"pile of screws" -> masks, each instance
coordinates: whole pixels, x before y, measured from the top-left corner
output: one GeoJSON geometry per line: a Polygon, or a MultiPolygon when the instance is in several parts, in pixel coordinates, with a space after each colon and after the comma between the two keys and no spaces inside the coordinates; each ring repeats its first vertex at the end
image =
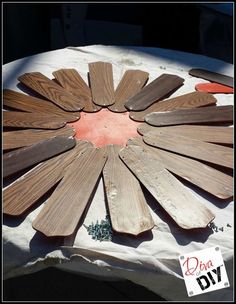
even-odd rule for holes
{"type": "Polygon", "coordinates": [[[100,225],[97,220],[96,224],[92,223],[91,225],[87,226],[84,225],[88,232],[88,234],[92,236],[92,239],[102,241],[111,241],[112,239],[112,229],[110,220],[108,215],[107,214],[105,220],[101,220],[100,225]]]}

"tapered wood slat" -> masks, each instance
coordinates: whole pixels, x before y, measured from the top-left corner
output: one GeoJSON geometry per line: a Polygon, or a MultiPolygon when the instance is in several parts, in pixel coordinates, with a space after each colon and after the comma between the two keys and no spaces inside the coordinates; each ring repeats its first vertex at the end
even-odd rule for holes
{"type": "Polygon", "coordinates": [[[98,180],[105,164],[107,157],[106,153],[104,149],[92,148],[83,154],[78,158],[76,158],[67,170],[62,180],[32,224],[33,228],[41,232],[47,236],[67,236],[73,234],[84,211],[87,205],[98,180]]]}
{"type": "Polygon", "coordinates": [[[233,123],[233,106],[211,106],[209,107],[205,107],[193,109],[187,109],[175,110],[167,112],[158,113],[158,112],[151,113],[145,116],[145,121],[149,124],[155,126],[163,126],[183,124],[202,124],[207,123],[205,124],[214,123],[233,123]]]}
{"type": "Polygon", "coordinates": [[[166,131],[160,131],[158,134],[150,132],[143,136],[144,142],[150,145],[157,147],[177,153],[212,163],[231,168],[233,168],[233,149],[231,148],[209,143],[183,136],[176,135],[166,131]]]}
{"type": "Polygon", "coordinates": [[[192,92],[194,93],[190,93],[179,96],[175,98],[173,98],[163,101],[158,102],[147,108],[146,110],[137,112],[134,111],[130,112],[130,118],[136,121],[144,121],[146,115],[153,112],[159,112],[168,111],[176,109],[196,108],[206,106],[212,105],[216,104],[216,100],[213,95],[205,93],[199,92],[192,92]]]}
{"type": "Polygon", "coordinates": [[[195,86],[196,91],[203,92],[205,92],[213,94],[221,93],[222,94],[232,94],[234,93],[234,89],[231,87],[223,85],[216,83],[200,83],[195,86]]]}
{"type": "Polygon", "coordinates": [[[189,137],[193,139],[196,139],[207,142],[214,143],[233,144],[234,128],[226,127],[211,126],[199,125],[182,125],[163,127],[155,127],[144,123],[139,126],[137,130],[141,135],[145,135],[150,132],[158,134],[162,131],[169,132],[177,135],[189,137]]]}
{"type": "Polygon", "coordinates": [[[149,76],[149,73],[139,70],[127,70],[123,76],[115,91],[115,104],[109,107],[109,110],[116,112],[122,113],[123,112],[127,112],[127,110],[125,106],[124,105],[127,100],[132,97],[140,91],[147,81],[149,76]]]}
{"type": "Polygon", "coordinates": [[[61,69],[52,73],[53,75],[60,84],[64,89],[72,94],[77,97],[83,107],[83,111],[88,112],[98,112],[101,108],[100,106],[96,105],[92,102],[92,97],[90,88],[88,86],[78,72],[74,69],[61,69]]]}
{"type": "Polygon", "coordinates": [[[159,203],[178,225],[185,229],[204,228],[215,218],[214,214],[207,208],[175,177],[167,170],[162,165],[152,154],[145,152],[141,147],[130,145],[119,152],[120,157],[141,182],[159,203]]]}
{"type": "Polygon", "coordinates": [[[196,77],[208,80],[212,82],[220,83],[221,84],[231,87],[233,87],[233,77],[228,76],[214,72],[209,71],[204,69],[191,69],[189,72],[190,75],[196,77]]]}
{"type": "Polygon", "coordinates": [[[63,153],[38,165],[13,183],[3,190],[3,213],[14,216],[18,216],[22,214],[26,211],[32,206],[46,193],[58,182],[61,180],[71,162],[83,152],[87,149],[91,147],[91,143],[83,141],[79,141],[73,149],[63,153]]]}
{"type": "Polygon", "coordinates": [[[149,211],[148,206],[140,185],[136,178],[124,164],[120,159],[118,154],[122,147],[111,145],[107,146],[108,152],[108,159],[103,170],[103,175],[105,187],[105,191],[107,198],[112,227],[116,232],[125,233],[136,235],[153,228],[154,224],[153,220],[149,211]],[[126,186],[128,181],[129,187],[126,186]]]}
{"type": "Polygon", "coordinates": [[[47,129],[58,129],[63,127],[67,124],[66,123],[65,119],[54,115],[38,113],[29,113],[10,111],[3,111],[3,127],[15,127],[26,128],[47,129]]]}
{"type": "Polygon", "coordinates": [[[20,171],[38,163],[70,149],[74,147],[76,143],[75,139],[72,137],[65,137],[59,136],[61,137],[55,137],[41,141],[37,143],[30,146],[18,149],[4,154],[3,157],[3,176],[4,178],[20,171]]]}
{"type": "Polygon", "coordinates": [[[69,93],[59,85],[42,74],[38,72],[35,72],[31,73],[26,73],[21,76],[18,77],[18,80],[28,87],[30,88],[51,101],[62,108],[67,111],[77,111],[82,110],[83,106],[81,105],[79,101],[76,97],[69,93]]]}
{"type": "Polygon", "coordinates": [[[161,162],[164,167],[173,173],[181,177],[202,189],[221,199],[226,199],[232,197],[234,192],[233,181],[232,177],[217,170],[200,162],[183,156],[150,146],[144,143],[141,138],[136,138],[128,141],[128,145],[138,145],[157,158],[158,161],[161,162]]]}
{"type": "Polygon", "coordinates": [[[54,104],[52,102],[41,99],[23,94],[12,90],[6,89],[4,89],[3,94],[3,102],[4,106],[5,106],[27,112],[38,113],[43,113],[50,114],[61,117],[62,118],[68,122],[72,122],[78,120],[80,117],[80,113],[78,112],[73,113],[67,112],[60,108],[54,104]]]}
{"type": "Polygon", "coordinates": [[[93,101],[96,104],[100,106],[106,107],[111,105],[115,103],[114,89],[113,76],[112,64],[104,62],[95,62],[93,63],[89,63],[89,75],[93,101]]]}
{"type": "Polygon", "coordinates": [[[45,140],[55,136],[64,136],[69,137],[74,136],[76,132],[75,129],[71,128],[72,127],[65,126],[65,127],[55,130],[42,130],[32,129],[13,131],[3,132],[2,135],[3,141],[2,146],[3,150],[19,148],[21,147],[28,146],[32,145],[42,140],[45,140]]]}
{"type": "Polygon", "coordinates": [[[182,85],[184,81],[184,79],[175,75],[165,74],[163,74],[157,78],[149,84],[143,88],[140,92],[128,100],[125,104],[125,106],[128,110],[133,111],[140,111],[144,110],[150,106],[154,103],[163,98],[168,94],[182,85]]]}

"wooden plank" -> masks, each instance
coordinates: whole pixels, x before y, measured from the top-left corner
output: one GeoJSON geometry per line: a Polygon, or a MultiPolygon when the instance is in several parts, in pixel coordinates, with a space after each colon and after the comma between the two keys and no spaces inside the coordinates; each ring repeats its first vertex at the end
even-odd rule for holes
{"type": "Polygon", "coordinates": [[[3,105],[11,108],[16,109],[27,112],[31,112],[51,114],[57,116],[58,116],[64,119],[68,122],[72,122],[77,120],[81,117],[79,112],[72,113],[64,111],[63,109],[57,106],[51,102],[46,100],[30,96],[8,89],[4,89],[3,92],[3,105]]]}
{"type": "Polygon", "coordinates": [[[111,111],[120,113],[124,112],[128,112],[125,106],[124,105],[127,100],[132,97],[140,91],[147,81],[149,76],[149,73],[139,70],[127,70],[124,74],[115,91],[115,102],[112,106],[108,107],[111,111]]]}
{"type": "Polygon", "coordinates": [[[83,154],[78,158],[76,158],[67,170],[62,180],[32,224],[33,228],[41,232],[47,236],[67,236],[73,234],[94,190],[107,159],[106,153],[104,149],[92,148],[83,154]]]}
{"type": "Polygon", "coordinates": [[[168,94],[182,85],[184,81],[184,79],[178,76],[174,75],[167,74],[163,74],[157,78],[149,84],[143,88],[140,92],[128,100],[125,104],[125,106],[128,110],[133,111],[140,111],[144,110],[159,100],[162,99],[168,94]]]}
{"type": "Polygon", "coordinates": [[[29,146],[38,142],[42,140],[45,140],[55,136],[63,136],[70,137],[75,135],[76,131],[72,128],[68,126],[55,130],[44,130],[32,129],[22,130],[3,132],[2,135],[3,141],[2,146],[3,150],[12,149],[18,148],[26,146],[29,146]]]}
{"type": "Polygon", "coordinates": [[[215,83],[200,83],[195,86],[195,90],[196,90],[200,92],[205,92],[213,94],[221,93],[222,94],[232,94],[234,93],[234,89],[231,87],[230,87],[223,85],[215,83]]]}
{"type": "Polygon", "coordinates": [[[215,99],[213,95],[205,93],[199,92],[193,92],[191,93],[185,94],[180,96],[155,103],[143,111],[134,111],[130,112],[130,118],[136,121],[144,121],[146,115],[153,112],[159,112],[168,111],[172,110],[177,109],[196,108],[206,106],[213,105],[215,104],[217,100],[215,99]]]}
{"type": "Polygon", "coordinates": [[[49,139],[43,140],[37,143],[30,146],[18,149],[4,154],[3,157],[3,176],[4,178],[20,171],[38,163],[70,149],[74,147],[76,143],[75,139],[72,137],[68,137],[56,136],[58,137],[53,137],[49,139]]]}
{"type": "Polygon", "coordinates": [[[154,133],[159,134],[160,131],[170,132],[170,133],[182,136],[190,137],[190,138],[208,142],[213,143],[233,144],[234,128],[226,127],[199,125],[180,125],[164,127],[158,127],[152,126],[144,123],[139,126],[137,130],[141,135],[145,135],[151,131],[154,133]]]}
{"type": "Polygon", "coordinates": [[[14,216],[18,216],[22,214],[26,211],[32,206],[46,193],[58,182],[61,180],[71,162],[83,152],[90,147],[91,147],[91,143],[83,141],[79,141],[73,149],[63,153],[38,165],[4,189],[3,192],[3,213],[14,216]]]}
{"type": "Polygon", "coordinates": [[[202,124],[207,123],[205,124],[214,123],[233,123],[233,106],[211,106],[209,107],[205,107],[193,109],[185,109],[175,110],[167,112],[158,113],[158,112],[151,113],[145,116],[145,121],[149,124],[155,126],[165,126],[169,125],[188,124],[202,124]]]}
{"type": "Polygon", "coordinates": [[[157,159],[147,152],[141,147],[131,145],[121,150],[119,154],[121,158],[129,168],[159,203],[178,225],[184,229],[205,228],[215,217],[211,210],[207,208],[194,196],[192,192],[188,189],[175,177],[167,170],[162,165],[157,159]]]}
{"type": "Polygon", "coordinates": [[[51,101],[62,108],[67,111],[78,111],[82,109],[83,107],[80,103],[77,97],[76,97],[69,93],[59,85],[42,74],[38,72],[35,72],[31,73],[26,73],[21,76],[18,77],[18,80],[28,87],[30,88],[51,101]]]}
{"type": "Polygon", "coordinates": [[[52,73],[53,75],[60,84],[64,89],[72,94],[77,97],[83,107],[83,111],[88,112],[98,112],[101,108],[100,106],[96,105],[92,102],[92,97],[90,88],[88,86],[78,72],[74,69],[61,69],[52,73]]]}
{"type": "Polygon", "coordinates": [[[161,131],[157,133],[150,132],[143,136],[144,142],[150,145],[157,147],[194,158],[212,163],[231,168],[233,168],[233,149],[231,148],[209,143],[183,136],[178,135],[165,131],[161,131]]]}
{"type": "Polygon", "coordinates": [[[112,64],[111,63],[101,62],[95,62],[93,63],[89,63],[89,75],[90,83],[92,94],[93,102],[98,105],[101,106],[106,107],[111,105],[115,103],[114,89],[113,76],[112,64]]]}
{"type": "Polygon", "coordinates": [[[221,84],[231,87],[233,87],[233,77],[228,76],[214,72],[203,69],[192,69],[189,71],[189,75],[200,78],[208,80],[212,82],[220,83],[221,84]]]}
{"type": "Polygon", "coordinates": [[[180,155],[150,146],[144,143],[141,138],[135,138],[128,141],[128,145],[136,145],[140,146],[155,157],[166,169],[188,181],[202,189],[221,199],[227,199],[233,196],[234,191],[233,178],[230,176],[200,162],[180,155]]]}
{"type": "Polygon", "coordinates": [[[54,115],[47,114],[29,113],[22,112],[8,111],[3,111],[3,127],[15,127],[26,128],[47,129],[58,129],[63,127],[67,124],[66,123],[65,119],[59,117],[54,115]]]}
{"type": "Polygon", "coordinates": [[[116,232],[125,233],[136,235],[153,228],[154,224],[153,220],[149,211],[148,206],[140,185],[136,178],[124,164],[120,159],[118,154],[122,147],[120,146],[111,145],[107,146],[108,154],[108,159],[103,170],[103,176],[109,211],[112,227],[116,232]],[[129,184],[127,188],[127,180],[129,184]]]}

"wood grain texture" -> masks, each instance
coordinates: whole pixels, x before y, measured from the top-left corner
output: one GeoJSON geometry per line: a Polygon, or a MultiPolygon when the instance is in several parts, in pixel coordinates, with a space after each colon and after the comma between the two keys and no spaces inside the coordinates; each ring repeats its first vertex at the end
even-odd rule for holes
{"type": "Polygon", "coordinates": [[[77,111],[82,110],[83,106],[81,105],[79,101],[76,97],[69,93],[59,85],[42,74],[38,72],[35,72],[31,73],[26,73],[21,76],[18,77],[18,80],[28,87],[30,88],[51,101],[62,108],[67,111],[77,111]]]}
{"type": "Polygon", "coordinates": [[[103,170],[103,176],[105,187],[105,191],[107,199],[112,228],[116,231],[122,233],[126,233],[136,235],[153,228],[154,224],[145,198],[140,185],[136,178],[124,164],[120,159],[118,154],[122,147],[118,146],[110,145],[107,146],[108,154],[108,159],[103,170]],[[127,187],[127,182],[129,183],[129,187],[127,187]]]}
{"type": "Polygon", "coordinates": [[[64,136],[69,137],[74,136],[76,132],[75,129],[71,128],[72,127],[65,126],[65,127],[55,130],[42,130],[32,129],[13,131],[3,132],[2,135],[3,141],[2,146],[3,150],[12,149],[28,146],[32,145],[42,140],[45,140],[55,136],[64,136]]]}
{"type": "Polygon", "coordinates": [[[38,165],[3,190],[3,213],[14,216],[18,216],[22,214],[26,211],[32,206],[46,193],[58,182],[61,180],[71,162],[83,152],[92,146],[91,143],[83,141],[79,141],[73,149],[63,153],[38,165]]]}
{"type": "Polygon", "coordinates": [[[204,69],[192,69],[189,71],[189,75],[200,78],[208,80],[212,82],[220,83],[221,84],[231,87],[233,87],[233,77],[228,76],[214,72],[209,71],[204,69]]]}
{"type": "Polygon", "coordinates": [[[93,63],[89,63],[89,75],[93,101],[96,104],[100,106],[106,107],[111,105],[115,103],[114,89],[113,76],[112,64],[111,63],[101,62],[95,62],[93,63]]]}
{"type": "Polygon", "coordinates": [[[200,107],[212,105],[216,104],[216,99],[213,95],[205,93],[199,92],[192,92],[194,93],[190,93],[186,94],[173,98],[158,102],[152,105],[145,110],[136,112],[134,111],[130,112],[130,118],[136,121],[144,121],[146,115],[153,112],[159,112],[168,111],[176,109],[196,108],[200,107]]]}
{"type": "Polygon", "coordinates": [[[3,157],[3,176],[4,178],[20,171],[47,159],[73,148],[76,143],[75,139],[72,137],[65,137],[59,136],[48,139],[44,140],[30,146],[18,149],[4,154],[3,157]]]}
{"type": "Polygon", "coordinates": [[[92,97],[90,88],[88,86],[78,72],[74,69],[61,69],[52,73],[53,75],[60,84],[64,89],[72,94],[77,97],[83,107],[83,111],[88,112],[98,112],[101,108],[100,106],[96,105],[92,102],[92,97]]]}
{"type": "Polygon", "coordinates": [[[184,229],[205,228],[215,217],[213,213],[207,208],[175,177],[167,170],[162,165],[157,159],[147,152],[141,147],[130,145],[120,151],[119,155],[124,162],[159,203],[178,225],[184,229]]]}
{"type": "Polygon", "coordinates": [[[46,114],[18,112],[12,111],[3,111],[3,116],[2,114],[3,120],[3,127],[33,128],[40,129],[58,129],[63,127],[67,124],[66,123],[65,119],[59,117],[54,115],[46,114]]]}
{"type": "Polygon", "coordinates": [[[227,199],[233,196],[234,190],[232,177],[217,170],[198,161],[183,156],[150,146],[144,143],[141,138],[136,138],[128,141],[128,145],[136,145],[142,147],[146,151],[152,154],[167,169],[173,173],[181,177],[202,189],[221,199],[227,199]]]}
{"type": "Polygon", "coordinates": [[[92,148],[83,154],[78,158],[76,158],[67,170],[62,180],[32,224],[33,228],[41,232],[47,236],[67,236],[73,234],[84,211],[87,205],[105,164],[107,157],[106,153],[104,149],[92,148]]]}
{"type": "Polygon", "coordinates": [[[195,90],[201,92],[205,92],[213,94],[218,94],[216,93],[225,94],[232,94],[234,93],[234,89],[231,87],[223,85],[216,83],[200,83],[195,86],[195,90]]]}
{"type": "Polygon", "coordinates": [[[233,149],[231,148],[209,143],[183,136],[178,135],[165,131],[161,131],[157,134],[152,131],[143,136],[144,142],[150,145],[157,147],[194,158],[212,163],[231,168],[233,168],[233,149]]]}
{"type": "Polygon", "coordinates": [[[177,135],[189,137],[193,139],[197,139],[203,141],[212,143],[216,143],[233,144],[234,128],[229,127],[225,127],[198,125],[182,125],[163,127],[157,127],[149,125],[145,123],[139,126],[137,130],[141,135],[145,135],[150,132],[158,134],[162,131],[169,132],[177,135]]]}
{"type": "Polygon", "coordinates": [[[149,84],[143,88],[140,92],[128,100],[125,104],[125,106],[128,110],[133,111],[140,111],[144,110],[150,106],[154,103],[163,98],[168,94],[182,85],[184,81],[184,79],[175,75],[165,74],[163,74],[157,78],[149,84]]]}
{"type": "Polygon", "coordinates": [[[72,122],[77,120],[81,117],[79,112],[72,113],[65,111],[51,102],[46,100],[26,95],[12,90],[7,89],[3,89],[3,105],[11,108],[16,109],[27,112],[38,113],[43,113],[50,114],[61,117],[62,118],[66,121],[68,122],[72,122]]]}
{"type": "Polygon", "coordinates": [[[158,112],[151,113],[145,116],[145,121],[149,124],[155,126],[165,126],[169,125],[188,124],[202,124],[207,123],[205,124],[214,123],[233,123],[233,106],[211,106],[209,107],[205,107],[193,109],[187,109],[175,110],[167,112],[158,113],[158,112]]]}
{"type": "Polygon", "coordinates": [[[112,106],[108,107],[111,111],[120,113],[124,112],[128,112],[125,106],[124,105],[127,100],[132,97],[140,91],[147,81],[149,76],[149,73],[139,70],[127,70],[124,74],[115,91],[115,102],[112,106]]]}

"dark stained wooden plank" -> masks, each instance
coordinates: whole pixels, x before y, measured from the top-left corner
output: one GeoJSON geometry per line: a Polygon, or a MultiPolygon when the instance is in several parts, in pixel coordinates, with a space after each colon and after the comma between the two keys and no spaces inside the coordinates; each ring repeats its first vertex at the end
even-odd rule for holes
{"type": "Polygon", "coordinates": [[[91,143],[83,141],[79,141],[73,149],[63,153],[44,162],[39,164],[20,178],[10,185],[3,190],[3,213],[14,216],[18,216],[22,214],[37,202],[37,200],[50,190],[54,185],[61,180],[67,170],[68,167],[74,159],[91,146],[91,143]]]}
{"type": "Polygon", "coordinates": [[[18,149],[4,154],[3,157],[3,176],[4,178],[20,171],[47,159],[71,149],[75,146],[76,142],[73,137],[68,137],[56,136],[58,137],[53,137],[49,139],[43,140],[37,143],[30,146],[18,149]]]}
{"type": "Polygon", "coordinates": [[[84,211],[87,205],[105,164],[107,157],[105,149],[92,148],[79,157],[75,159],[66,172],[62,180],[32,224],[33,228],[41,232],[47,236],[67,236],[73,234],[84,211]]]}
{"type": "Polygon", "coordinates": [[[96,112],[100,110],[101,108],[100,106],[96,105],[92,102],[92,98],[91,91],[89,87],[85,82],[78,72],[74,69],[61,69],[52,73],[53,75],[60,84],[64,89],[72,94],[77,97],[83,107],[83,111],[88,112],[96,112]]]}
{"type": "Polygon", "coordinates": [[[27,112],[31,112],[51,114],[57,116],[58,116],[64,119],[68,122],[72,122],[77,120],[81,117],[79,112],[72,113],[65,111],[61,108],[57,106],[53,103],[49,101],[31,96],[26,95],[9,89],[4,89],[3,92],[3,105],[11,108],[16,109],[27,112]]]}
{"type": "Polygon", "coordinates": [[[213,105],[215,104],[217,100],[215,99],[213,95],[205,93],[199,92],[194,92],[186,94],[180,96],[162,101],[155,103],[143,111],[134,111],[130,112],[130,118],[136,121],[144,121],[146,115],[153,112],[159,112],[168,111],[172,110],[177,109],[196,108],[206,106],[213,105]]]}
{"type": "Polygon", "coordinates": [[[143,136],[144,142],[150,145],[164,149],[170,151],[205,161],[227,167],[233,168],[233,149],[231,148],[205,142],[195,139],[188,137],[182,136],[168,132],[163,130],[157,134],[152,131],[143,136]]]}
{"type": "Polygon", "coordinates": [[[119,152],[120,157],[146,188],[178,225],[184,229],[205,228],[215,217],[211,210],[207,208],[194,196],[192,192],[188,189],[175,177],[167,170],[163,166],[153,155],[147,152],[141,147],[131,145],[126,147],[119,152]]]}
{"type": "Polygon", "coordinates": [[[112,227],[116,231],[122,233],[126,233],[134,235],[137,235],[145,231],[152,229],[154,225],[146,200],[139,183],[137,179],[124,164],[120,159],[118,154],[122,147],[121,146],[107,145],[108,159],[103,170],[103,176],[109,211],[112,227]],[[129,187],[126,186],[128,181],[129,187]]]}
{"type": "Polygon", "coordinates": [[[152,126],[144,123],[139,126],[137,130],[141,135],[145,135],[151,131],[154,133],[159,134],[159,132],[163,131],[182,136],[190,137],[190,138],[208,142],[212,143],[216,143],[233,144],[234,128],[229,127],[225,127],[200,125],[180,125],[164,127],[158,127],[152,126]]]}
{"type": "Polygon", "coordinates": [[[3,111],[3,127],[15,127],[26,128],[47,129],[58,129],[63,127],[67,124],[66,123],[65,119],[59,117],[54,115],[38,113],[27,113],[23,112],[7,111],[3,111]]]}
{"type": "Polygon", "coordinates": [[[228,76],[214,72],[203,69],[191,69],[189,72],[190,75],[196,77],[208,80],[212,82],[220,83],[221,84],[231,87],[233,87],[233,77],[228,76]]]}
{"type": "Polygon", "coordinates": [[[128,145],[138,145],[157,158],[157,159],[166,169],[188,181],[202,189],[221,199],[227,199],[233,196],[234,191],[233,178],[230,176],[222,172],[193,159],[189,158],[170,152],[150,146],[144,143],[141,138],[135,138],[128,141],[128,145]]]}
{"type": "Polygon", "coordinates": [[[78,99],[76,97],[69,93],[59,85],[42,74],[38,72],[35,72],[31,73],[26,73],[21,76],[18,77],[18,80],[28,87],[30,88],[51,101],[62,108],[67,111],[78,111],[82,109],[83,107],[80,103],[78,99]]]}
{"type": "Polygon", "coordinates": [[[184,79],[178,76],[174,75],[167,74],[163,74],[157,78],[149,84],[143,88],[140,92],[128,100],[125,104],[125,106],[128,110],[133,111],[140,111],[144,110],[159,100],[162,99],[168,94],[182,85],[184,81],[184,79]]]}
{"type": "Polygon", "coordinates": [[[109,110],[116,112],[122,113],[123,112],[127,112],[127,110],[125,106],[124,105],[127,100],[132,97],[140,91],[147,81],[149,76],[149,73],[139,70],[127,70],[124,74],[115,91],[115,104],[109,107],[109,110]]]}
{"type": "Polygon", "coordinates": [[[75,135],[76,131],[72,128],[68,126],[55,130],[44,130],[32,129],[22,130],[3,132],[2,135],[3,141],[2,146],[3,150],[13,149],[31,145],[36,143],[42,140],[45,140],[55,136],[63,136],[70,137],[75,135]]]}
{"type": "Polygon", "coordinates": [[[111,63],[101,62],[92,62],[94,63],[89,63],[89,75],[90,83],[92,94],[93,102],[98,105],[101,106],[106,107],[111,105],[115,103],[114,89],[113,76],[112,64],[111,63]]]}
{"type": "Polygon", "coordinates": [[[193,109],[185,109],[175,110],[167,112],[158,113],[158,112],[151,113],[145,116],[145,121],[149,124],[155,126],[163,126],[183,124],[198,124],[221,123],[233,123],[233,106],[211,106],[209,107],[205,107],[193,109]]]}
{"type": "Polygon", "coordinates": [[[216,83],[200,83],[195,86],[195,90],[201,92],[205,92],[213,94],[218,94],[216,93],[225,94],[232,94],[234,93],[234,89],[231,87],[223,85],[216,83]]]}

